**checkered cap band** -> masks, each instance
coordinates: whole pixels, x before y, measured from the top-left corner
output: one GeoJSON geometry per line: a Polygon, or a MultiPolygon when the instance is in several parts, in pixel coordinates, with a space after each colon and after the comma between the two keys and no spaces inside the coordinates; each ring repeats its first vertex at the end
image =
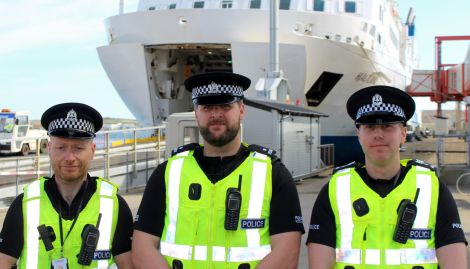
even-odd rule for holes
{"type": "Polygon", "coordinates": [[[213,83],[205,85],[195,87],[192,91],[192,98],[193,100],[199,97],[201,97],[213,95],[230,95],[236,97],[243,97],[243,87],[238,85],[229,85],[217,84],[213,82],[213,83]]]}
{"type": "Polygon", "coordinates": [[[83,119],[76,119],[72,120],[68,118],[59,118],[50,122],[48,127],[48,131],[49,133],[57,129],[69,129],[83,131],[88,133],[93,134],[95,133],[95,129],[93,123],[90,121],[83,119]]]}
{"type": "Polygon", "coordinates": [[[401,117],[404,119],[407,119],[403,110],[400,106],[394,104],[384,103],[379,104],[381,105],[376,105],[368,104],[363,106],[358,109],[356,116],[356,120],[367,114],[375,112],[386,112],[391,113],[396,116],[401,117]]]}

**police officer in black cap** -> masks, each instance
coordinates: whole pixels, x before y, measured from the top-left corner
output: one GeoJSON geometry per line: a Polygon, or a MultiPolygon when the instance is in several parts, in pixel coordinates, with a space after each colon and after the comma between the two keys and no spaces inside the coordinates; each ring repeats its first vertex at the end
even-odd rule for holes
{"type": "Polygon", "coordinates": [[[205,144],[189,144],[175,150],[169,160],[158,167],[149,180],[140,205],[135,223],[132,255],[136,268],[279,268],[297,268],[301,234],[304,232],[298,195],[291,175],[273,152],[260,146],[241,143],[240,124],[245,115],[244,92],[250,86],[250,80],[244,76],[232,73],[215,72],[192,76],[185,81],[186,89],[191,92],[196,119],[205,144]]]}
{"type": "Polygon", "coordinates": [[[16,263],[19,268],[107,268],[115,263],[120,268],[134,268],[131,259],[132,214],[125,200],[117,194],[118,188],[111,182],[88,174],[90,163],[94,156],[96,147],[92,140],[103,125],[103,120],[99,112],[87,105],[79,103],[63,103],[51,107],[42,115],[41,124],[47,130],[50,137],[48,148],[51,166],[54,173],[51,177],[42,177],[24,186],[24,193],[19,195],[13,202],[7,213],[0,238],[0,269],[9,268],[16,263]]]}
{"type": "Polygon", "coordinates": [[[467,268],[465,245],[466,241],[455,202],[451,194],[444,184],[439,181],[433,167],[419,160],[400,160],[400,147],[406,140],[406,123],[415,113],[415,104],[412,98],[405,92],[389,86],[371,86],[355,92],[347,102],[347,111],[357,127],[357,135],[365,156],[365,165],[354,163],[335,169],[329,182],[320,192],[313,208],[308,239],[309,268],[399,268],[438,268],[467,268]]]}

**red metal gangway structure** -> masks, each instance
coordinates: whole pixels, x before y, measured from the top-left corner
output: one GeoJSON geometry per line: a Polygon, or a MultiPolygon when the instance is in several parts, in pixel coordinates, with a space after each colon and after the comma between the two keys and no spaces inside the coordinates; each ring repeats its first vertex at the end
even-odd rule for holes
{"type": "Polygon", "coordinates": [[[435,70],[416,70],[414,71],[411,85],[407,87],[406,91],[412,96],[421,97],[430,97],[432,101],[437,103],[437,117],[442,117],[441,104],[450,101],[463,101],[465,97],[470,96],[470,47],[464,63],[458,64],[443,64],[441,50],[443,41],[459,41],[470,40],[470,36],[435,36],[435,58],[436,66],[435,70]]]}

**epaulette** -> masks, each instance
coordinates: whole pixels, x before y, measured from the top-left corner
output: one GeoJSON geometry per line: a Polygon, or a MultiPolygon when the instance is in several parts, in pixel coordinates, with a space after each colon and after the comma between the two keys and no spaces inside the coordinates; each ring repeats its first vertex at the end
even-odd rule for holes
{"type": "Polygon", "coordinates": [[[336,167],[334,168],[332,174],[334,174],[339,171],[347,168],[353,168],[360,167],[362,164],[356,162],[352,162],[350,163],[342,166],[336,167]]]}
{"type": "Polygon", "coordinates": [[[420,166],[428,169],[432,171],[436,171],[436,168],[431,164],[430,164],[418,159],[412,159],[407,162],[407,166],[415,165],[416,166],[420,166]]]}
{"type": "Polygon", "coordinates": [[[272,150],[268,148],[263,147],[259,145],[253,144],[248,145],[248,147],[250,151],[260,152],[259,153],[267,155],[272,158],[275,156],[276,151],[272,150]]]}
{"type": "Polygon", "coordinates": [[[191,143],[179,147],[172,150],[171,155],[172,156],[173,156],[182,152],[193,150],[194,150],[201,147],[198,143],[191,143]]]}

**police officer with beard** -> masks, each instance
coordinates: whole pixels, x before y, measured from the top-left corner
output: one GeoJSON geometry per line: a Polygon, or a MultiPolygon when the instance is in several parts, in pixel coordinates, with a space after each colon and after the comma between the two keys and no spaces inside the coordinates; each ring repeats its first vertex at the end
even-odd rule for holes
{"type": "Polygon", "coordinates": [[[241,142],[240,125],[245,115],[244,92],[250,86],[250,80],[244,76],[232,73],[214,72],[192,76],[185,81],[186,89],[191,92],[197,123],[204,141],[203,145],[195,144],[186,145],[174,150],[172,156],[155,170],[148,182],[135,222],[132,256],[137,268],[260,268],[297,268],[301,234],[304,232],[298,195],[292,176],[272,151],[262,147],[241,142]]]}

